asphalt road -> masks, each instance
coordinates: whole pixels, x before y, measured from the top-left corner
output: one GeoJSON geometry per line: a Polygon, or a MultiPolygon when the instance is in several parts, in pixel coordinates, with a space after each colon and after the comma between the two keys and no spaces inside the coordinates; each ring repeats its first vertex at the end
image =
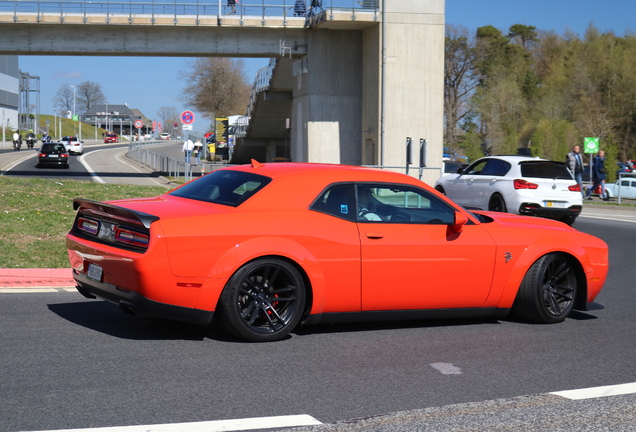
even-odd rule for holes
{"type": "MultiPolygon", "coordinates": [[[[115,306],[102,301],[85,299],[75,292],[0,294],[0,432],[88,428],[190,422],[306,414],[327,425],[295,429],[299,431],[349,431],[482,430],[513,431],[636,430],[636,396],[628,395],[573,401],[549,392],[636,382],[635,303],[633,288],[636,272],[631,254],[636,233],[635,212],[587,208],[574,227],[604,239],[610,246],[610,275],[597,301],[606,309],[575,313],[561,325],[533,325],[506,319],[450,320],[300,327],[290,338],[276,343],[254,344],[237,342],[216,329],[125,315],[115,306]]],[[[469,275],[450,275],[458,284],[469,283],[469,275]]]]}

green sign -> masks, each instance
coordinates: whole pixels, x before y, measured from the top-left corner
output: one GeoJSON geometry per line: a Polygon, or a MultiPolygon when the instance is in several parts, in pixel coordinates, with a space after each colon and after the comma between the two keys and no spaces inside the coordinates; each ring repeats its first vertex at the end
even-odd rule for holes
{"type": "Polygon", "coordinates": [[[584,153],[597,153],[599,150],[600,145],[599,144],[599,138],[597,137],[587,137],[585,138],[584,139],[584,153]]]}
{"type": "Polygon", "coordinates": [[[79,121],[79,115],[73,115],[72,118],[73,121],[79,121]]]}

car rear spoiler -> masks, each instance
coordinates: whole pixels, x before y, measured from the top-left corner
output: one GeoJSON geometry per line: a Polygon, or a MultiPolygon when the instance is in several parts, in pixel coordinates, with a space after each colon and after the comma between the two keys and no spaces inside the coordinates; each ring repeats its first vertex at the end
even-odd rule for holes
{"type": "Polygon", "coordinates": [[[78,210],[80,207],[98,215],[101,214],[104,216],[122,220],[129,222],[143,225],[146,229],[150,228],[151,223],[160,219],[159,217],[145,213],[97,201],[80,198],[76,198],[73,202],[73,206],[74,210],[78,210]]]}

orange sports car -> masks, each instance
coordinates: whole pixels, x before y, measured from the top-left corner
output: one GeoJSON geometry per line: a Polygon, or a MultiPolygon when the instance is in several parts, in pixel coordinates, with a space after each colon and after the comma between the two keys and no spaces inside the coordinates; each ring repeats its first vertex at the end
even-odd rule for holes
{"type": "Polygon", "coordinates": [[[261,164],[255,161],[250,165],[225,168],[210,173],[158,197],[101,202],[77,198],[73,203],[78,215],[67,237],[68,253],[79,292],[90,298],[98,297],[119,304],[123,311],[141,316],[163,317],[206,325],[216,321],[239,338],[250,341],[272,341],[282,339],[298,325],[335,321],[490,316],[503,317],[512,311],[525,320],[538,323],[556,323],[564,320],[573,309],[584,309],[601,291],[608,271],[608,247],[602,240],[552,220],[492,212],[469,212],[417,179],[390,171],[338,165],[290,163],[261,164]]]}

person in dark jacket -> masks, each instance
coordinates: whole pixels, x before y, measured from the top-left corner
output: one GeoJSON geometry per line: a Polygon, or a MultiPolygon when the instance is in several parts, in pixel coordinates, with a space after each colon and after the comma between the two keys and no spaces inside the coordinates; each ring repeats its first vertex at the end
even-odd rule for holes
{"type": "Polygon", "coordinates": [[[607,199],[605,192],[605,181],[606,177],[605,160],[605,154],[604,150],[599,150],[598,154],[593,158],[593,162],[592,173],[593,184],[592,188],[588,190],[588,193],[586,198],[590,198],[592,194],[600,187],[600,197],[605,200],[607,199]]]}

